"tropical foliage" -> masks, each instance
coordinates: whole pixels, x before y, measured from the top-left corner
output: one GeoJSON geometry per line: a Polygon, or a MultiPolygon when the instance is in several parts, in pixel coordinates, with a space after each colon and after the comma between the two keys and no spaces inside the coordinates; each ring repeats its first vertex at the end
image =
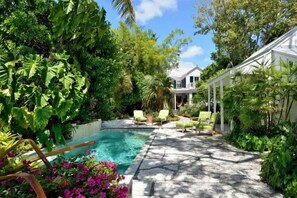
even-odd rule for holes
{"type": "Polygon", "coordinates": [[[297,193],[297,159],[296,155],[297,151],[296,147],[297,141],[297,124],[288,122],[283,124],[278,125],[276,130],[282,135],[277,136],[272,143],[273,146],[270,153],[266,154],[264,158],[264,162],[262,166],[261,172],[261,176],[263,177],[265,181],[277,189],[283,190],[287,197],[295,197],[297,193]]]}
{"type": "Polygon", "coordinates": [[[296,195],[297,169],[297,162],[295,144],[296,146],[296,123],[290,123],[290,119],[292,107],[297,100],[296,78],[297,76],[297,64],[293,62],[281,62],[280,66],[281,70],[278,70],[274,65],[268,66],[263,65],[256,68],[249,74],[237,73],[232,79],[233,83],[225,92],[223,102],[226,114],[234,121],[235,127],[233,131],[225,137],[238,147],[246,150],[257,151],[271,151],[264,155],[264,162],[261,170],[263,179],[277,189],[283,190],[288,197],[293,197],[296,195]]]}
{"type": "Polygon", "coordinates": [[[46,145],[50,148],[53,144],[52,137],[55,137],[56,143],[63,143],[64,140],[60,123],[64,123],[72,119],[78,114],[80,105],[87,90],[86,83],[86,79],[73,67],[67,61],[69,57],[63,54],[51,54],[51,61],[39,55],[29,55],[26,57],[13,58],[15,57],[2,57],[0,61],[0,83],[1,89],[0,96],[1,118],[2,124],[9,126],[13,132],[21,134],[25,137],[36,137],[42,144],[46,145]]]}
{"type": "Polygon", "coordinates": [[[122,113],[126,112],[131,114],[135,108],[143,108],[148,111],[157,111],[163,108],[168,108],[168,105],[171,105],[170,98],[171,94],[170,90],[171,84],[166,74],[166,70],[177,66],[179,58],[180,48],[189,42],[190,38],[176,38],[184,33],[180,30],[175,30],[159,45],[156,34],[151,30],[144,30],[133,23],[130,29],[122,22],[116,32],[117,43],[120,49],[120,57],[123,67],[120,79],[120,82],[115,93],[114,101],[117,113],[122,113]]]}
{"type": "Polygon", "coordinates": [[[227,117],[228,116],[232,116],[237,122],[236,124],[246,131],[261,131],[266,134],[271,134],[273,126],[281,122],[288,121],[293,102],[297,100],[297,92],[296,87],[297,85],[295,80],[297,76],[297,64],[292,62],[282,62],[281,65],[282,70],[276,70],[273,65],[267,67],[264,65],[255,68],[251,73],[247,74],[237,73],[233,78],[233,83],[225,92],[223,102],[227,117]]]}

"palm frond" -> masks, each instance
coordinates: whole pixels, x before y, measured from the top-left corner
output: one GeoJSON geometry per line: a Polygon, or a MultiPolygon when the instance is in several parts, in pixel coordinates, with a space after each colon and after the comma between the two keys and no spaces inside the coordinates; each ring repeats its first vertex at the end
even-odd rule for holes
{"type": "Polygon", "coordinates": [[[132,2],[132,0],[112,0],[113,7],[118,10],[119,13],[122,18],[124,18],[125,22],[130,25],[131,24],[134,22],[135,22],[135,14],[132,2]]]}

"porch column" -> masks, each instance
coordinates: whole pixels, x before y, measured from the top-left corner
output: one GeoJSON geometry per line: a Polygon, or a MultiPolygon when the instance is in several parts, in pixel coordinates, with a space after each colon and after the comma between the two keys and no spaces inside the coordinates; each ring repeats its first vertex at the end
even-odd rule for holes
{"type": "Polygon", "coordinates": [[[213,102],[214,108],[213,106],[214,110],[213,108],[214,113],[216,113],[217,108],[216,110],[217,105],[216,94],[216,85],[214,82],[213,87],[213,102]]]}
{"type": "Polygon", "coordinates": [[[191,93],[189,93],[189,105],[192,105],[192,98],[193,94],[191,93]]]}
{"type": "Polygon", "coordinates": [[[176,111],[177,110],[176,107],[176,93],[174,93],[174,110],[176,111]]]}
{"type": "Polygon", "coordinates": [[[224,129],[224,109],[222,101],[223,97],[223,80],[220,80],[220,102],[221,100],[220,105],[220,109],[221,125],[221,130],[223,133],[224,129]]]}
{"type": "Polygon", "coordinates": [[[210,111],[210,85],[207,86],[208,90],[208,111],[210,111]]]}

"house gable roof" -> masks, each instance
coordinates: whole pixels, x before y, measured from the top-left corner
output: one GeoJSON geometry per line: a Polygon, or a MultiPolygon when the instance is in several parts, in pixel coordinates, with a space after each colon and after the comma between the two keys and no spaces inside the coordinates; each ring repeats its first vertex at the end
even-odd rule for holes
{"type": "Polygon", "coordinates": [[[180,80],[184,79],[187,75],[191,73],[195,70],[197,70],[201,71],[203,70],[196,66],[192,67],[181,67],[174,69],[169,72],[169,77],[171,77],[171,78],[176,80],[180,80]]]}

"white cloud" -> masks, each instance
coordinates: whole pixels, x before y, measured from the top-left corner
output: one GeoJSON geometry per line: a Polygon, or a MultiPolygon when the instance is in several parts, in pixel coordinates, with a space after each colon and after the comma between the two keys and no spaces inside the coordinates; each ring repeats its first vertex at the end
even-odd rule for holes
{"type": "Polygon", "coordinates": [[[203,49],[199,46],[193,45],[195,46],[192,46],[188,47],[188,49],[182,53],[181,53],[180,57],[184,59],[187,58],[191,58],[196,56],[199,55],[203,54],[203,49]]]}
{"type": "Polygon", "coordinates": [[[136,19],[141,22],[144,23],[149,20],[156,17],[160,17],[162,16],[164,11],[167,10],[173,10],[177,9],[177,0],[141,0],[141,2],[136,8],[135,15],[136,13],[136,19]]]}
{"type": "Polygon", "coordinates": [[[179,63],[179,67],[182,68],[192,68],[197,66],[193,63],[191,62],[186,62],[180,61],[179,63]]]}

